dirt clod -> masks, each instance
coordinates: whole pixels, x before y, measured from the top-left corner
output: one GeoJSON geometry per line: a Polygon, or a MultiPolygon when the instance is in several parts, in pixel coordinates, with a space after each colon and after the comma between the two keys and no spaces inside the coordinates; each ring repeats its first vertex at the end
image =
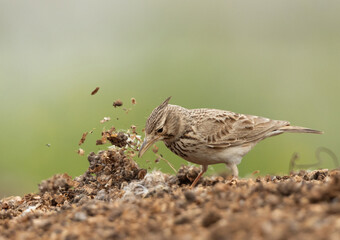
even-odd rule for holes
{"type": "Polygon", "coordinates": [[[113,106],[116,108],[117,107],[119,107],[123,105],[123,102],[119,99],[113,102],[113,106]]]}
{"type": "Polygon", "coordinates": [[[77,152],[80,156],[83,156],[85,153],[85,151],[81,148],[79,148],[77,152]]]}
{"type": "Polygon", "coordinates": [[[217,222],[221,219],[221,215],[215,210],[211,210],[205,214],[202,218],[202,226],[205,227],[209,227],[217,222]]]}
{"type": "Polygon", "coordinates": [[[95,95],[99,90],[101,88],[97,87],[91,92],[91,95],[95,95]]]}
{"type": "Polygon", "coordinates": [[[187,191],[183,193],[185,194],[184,195],[187,201],[190,202],[194,202],[196,199],[196,195],[191,191],[187,191]]]}
{"type": "Polygon", "coordinates": [[[153,145],[152,150],[154,153],[158,153],[158,147],[155,145],[153,145]]]}
{"type": "MultiPolygon", "coordinates": [[[[193,182],[200,172],[201,171],[199,167],[193,166],[182,165],[179,170],[178,170],[176,175],[179,181],[179,184],[190,184],[193,182]]],[[[199,183],[202,181],[200,178],[199,183]]]]}
{"type": "Polygon", "coordinates": [[[85,142],[87,134],[88,134],[88,132],[84,132],[82,135],[82,136],[79,142],[79,146],[85,142]]]}
{"type": "Polygon", "coordinates": [[[109,117],[104,117],[101,121],[100,119],[100,123],[102,123],[102,124],[111,120],[111,118],[109,117]]]}
{"type": "Polygon", "coordinates": [[[109,140],[110,141],[112,145],[119,147],[125,147],[127,145],[127,141],[128,137],[125,133],[121,132],[117,133],[119,134],[112,134],[108,136],[107,135],[107,140],[109,140]]]}

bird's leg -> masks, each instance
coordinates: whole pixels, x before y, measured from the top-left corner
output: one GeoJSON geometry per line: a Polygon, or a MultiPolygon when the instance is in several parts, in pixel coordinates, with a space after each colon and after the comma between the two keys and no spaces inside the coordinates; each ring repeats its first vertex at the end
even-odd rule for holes
{"type": "Polygon", "coordinates": [[[234,163],[230,164],[227,164],[227,166],[231,169],[233,177],[233,179],[237,179],[238,177],[238,169],[236,164],[234,163]]]}
{"type": "Polygon", "coordinates": [[[202,169],[201,171],[192,184],[191,183],[190,189],[194,188],[197,183],[201,177],[207,170],[207,165],[202,165],[202,169]]]}

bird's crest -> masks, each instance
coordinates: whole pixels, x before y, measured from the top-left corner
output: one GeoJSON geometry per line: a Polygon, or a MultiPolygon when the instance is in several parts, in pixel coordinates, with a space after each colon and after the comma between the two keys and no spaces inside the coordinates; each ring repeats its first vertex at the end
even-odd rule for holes
{"type": "Polygon", "coordinates": [[[146,125],[145,130],[147,134],[149,134],[154,130],[157,125],[157,124],[161,119],[164,113],[164,111],[168,104],[170,99],[171,99],[171,96],[170,96],[161,104],[156,108],[153,110],[148,119],[146,125]]]}

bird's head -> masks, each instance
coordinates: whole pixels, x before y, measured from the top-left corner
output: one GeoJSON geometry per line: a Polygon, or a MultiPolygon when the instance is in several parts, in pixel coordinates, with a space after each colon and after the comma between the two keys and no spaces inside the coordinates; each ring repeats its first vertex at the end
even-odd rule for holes
{"type": "Polygon", "coordinates": [[[172,112],[169,108],[168,103],[171,97],[168,97],[165,101],[152,111],[146,123],[145,130],[145,138],[143,143],[139,151],[138,157],[141,157],[151,145],[158,141],[163,140],[168,140],[174,137],[178,131],[176,127],[178,128],[178,121],[176,122],[178,119],[177,115],[172,112]]]}

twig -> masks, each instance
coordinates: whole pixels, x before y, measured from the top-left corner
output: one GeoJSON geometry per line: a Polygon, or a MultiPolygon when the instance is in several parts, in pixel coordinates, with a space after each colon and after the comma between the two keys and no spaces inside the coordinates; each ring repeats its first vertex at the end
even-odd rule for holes
{"type": "Polygon", "coordinates": [[[339,166],[339,162],[337,157],[333,151],[325,147],[320,147],[316,150],[315,155],[316,157],[319,161],[320,163],[322,160],[320,154],[322,152],[327,153],[332,159],[335,167],[338,168],[339,166]]]}
{"type": "Polygon", "coordinates": [[[299,156],[300,155],[296,152],[294,152],[290,160],[289,165],[289,173],[291,173],[295,166],[295,161],[298,160],[299,156]]]}
{"type": "Polygon", "coordinates": [[[320,155],[322,151],[323,152],[326,153],[332,158],[335,168],[338,168],[339,166],[339,162],[337,157],[332,150],[329,149],[325,147],[320,147],[316,149],[315,154],[317,161],[316,163],[306,164],[296,164],[296,162],[299,158],[299,154],[295,152],[292,156],[290,161],[289,168],[289,170],[290,174],[295,167],[296,167],[299,169],[303,169],[320,166],[322,162],[324,162],[320,155]]]}
{"type": "Polygon", "coordinates": [[[177,173],[176,169],[171,165],[171,163],[160,155],[159,154],[155,154],[157,157],[165,161],[172,169],[175,173],[177,173]]]}

